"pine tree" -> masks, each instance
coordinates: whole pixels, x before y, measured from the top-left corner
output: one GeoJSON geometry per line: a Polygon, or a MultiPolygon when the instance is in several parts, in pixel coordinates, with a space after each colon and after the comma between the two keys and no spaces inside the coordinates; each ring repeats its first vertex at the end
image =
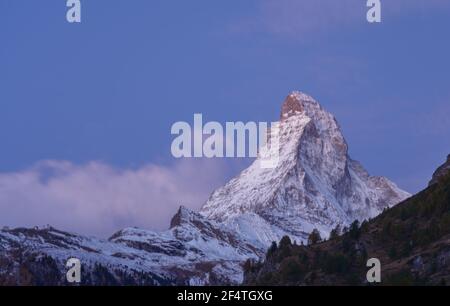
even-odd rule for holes
{"type": "Polygon", "coordinates": [[[318,243],[322,241],[321,235],[317,229],[314,229],[310,234],[308,238],[308,245],[313,245],[318,243]]]}
{"type": "Polygon", "coordinates": [[[329,239],[331,240],[335,239],[341,235],[341,228],[339,224],[335,227],[335,228],[331,230],[329,239]]]}

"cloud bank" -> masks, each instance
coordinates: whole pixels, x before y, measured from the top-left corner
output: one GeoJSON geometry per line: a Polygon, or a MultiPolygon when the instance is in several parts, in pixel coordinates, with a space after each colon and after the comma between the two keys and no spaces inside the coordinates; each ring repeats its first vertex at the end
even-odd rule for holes
{"type": "Polygon", "coordinates": [[[168,229],[170,219],[181,204],[197,210],[206,200],[211,192],[224,182],[225,165],[218,160],[181,160],[168,167],[149,164],[136,169],[119,169],[100,162],[93,162],[83,165],[76,165],[67,161],[49,161],[41,161],[29,169],[12,173],[0,173],[0,225],[18,227],[44,226],[48,224],[61,229],[86,234],[107,237],[119,229],[131,226],[155,229],[168,229]]]}

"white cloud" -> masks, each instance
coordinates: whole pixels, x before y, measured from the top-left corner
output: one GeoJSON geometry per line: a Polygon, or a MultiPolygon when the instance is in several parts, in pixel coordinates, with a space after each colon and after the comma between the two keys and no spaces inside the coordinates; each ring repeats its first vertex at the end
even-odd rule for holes
{"type": "Polygon", "coordinates": [[[169,221],[180,205],[198,209],[206,200],[211,192],[224,182],[225,164],[218,160],[192,160],[178,160],[172,165],[167,167],[150,164],[136,169],[118,169],[100,162],[93,162],[83,165],[78,165],[65,161],[43,161],[28,169],[13,173],[0,173],[0,225],[17,226],[39,226],[48,224],[66,230],[106,237],[121,228],[131,226],[156,229],[166,229],[169,225],[169,221]]]}

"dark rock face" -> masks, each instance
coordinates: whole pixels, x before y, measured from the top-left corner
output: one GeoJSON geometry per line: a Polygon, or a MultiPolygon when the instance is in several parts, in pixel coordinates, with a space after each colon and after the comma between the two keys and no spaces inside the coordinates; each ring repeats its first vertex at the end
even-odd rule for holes
{"type": "Polygon", "coordinates": [[[285,101],[282,106],[281,115],[281,120],[284,120],[296,114],[297,113],[303,112],[304,108],[298,100],[294,95],[289,95],[285,100],[285,101]]]}
{"type": "Polygon", "coordinates": [[[432,179],[429,183],[429,187],[430,186],[437,183],[440,179],[450,173],[450,153],[447,158],[447,161],[437,169],[434,173],[432,177],[432,179]]]}

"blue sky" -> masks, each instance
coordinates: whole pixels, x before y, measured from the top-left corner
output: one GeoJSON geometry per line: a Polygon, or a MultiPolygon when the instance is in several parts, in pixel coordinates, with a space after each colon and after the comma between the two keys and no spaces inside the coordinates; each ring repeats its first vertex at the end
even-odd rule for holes
{"type": "MultiPolygon", "coordinates": [[[[43,160],[66,162],[82,168],[94,160],[114,169],[140,169],[150,164],[169,170],[178,169],[170,155],[170,127],[174,121],[192,121],[193,113],[201,112],[206,120],[224,121],[272,121],[278,119],[281,102],[291,90],[301,90],[311,95],[337,117],[349,144],[351,157],[362,162],[371,174],[387,176],[409,192],[419,191],[426,185],[433,171],[450,152],[450,40],[450,4],[446,1],[392,0],[383,2],[382,24],[367,24],[365,1],[349,0],[338,1],[286,0],[210,1],[82,0],[82,24],[68,24],[65,19],[65,1],[47,1],[1,0],[0,8],[0,174],[9,175],[31,171],[43,160]]],[[[230,161],[210,171],[224,171],[197,198],[202,197],[239,170],[245,162],[230,161]]],[[[208,171],[196,171],[194,181],[208,180],[208,171]]],[[[111,226],[134,221],[132,217],[111,226]]],[[[0,222],[5,223],[14,217],[6,217],[0,222]]]]}

